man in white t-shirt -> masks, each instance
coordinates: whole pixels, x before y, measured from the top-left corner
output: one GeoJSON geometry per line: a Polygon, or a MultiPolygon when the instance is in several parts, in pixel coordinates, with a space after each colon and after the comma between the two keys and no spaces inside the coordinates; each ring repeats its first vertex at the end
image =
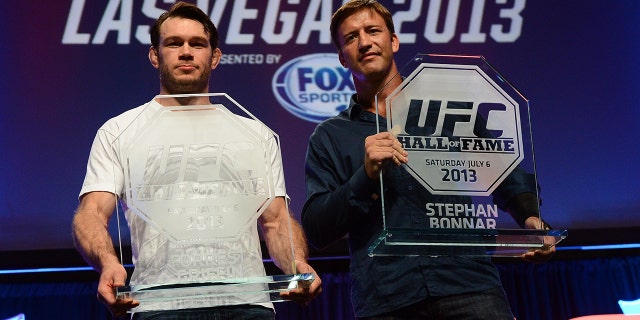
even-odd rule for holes
{"type": "MultiPolygon", "coordinates": [[[[186,99],[156,99],[142,106],[130,110],[106,122],[98,131],[91,150],[85,178],[80,195],[80,203],[73,219],[73,233],[77,249],[91,266],[100,273],[97,296],[117,318],[122,316],[135,307],[134,319],[163,319],[200,318],[214,313],[229,318],[274,319],[273,307],[270,303],[223,307],[209,306],[207,298],[180,304],[170,300],[163,302],[165,311],[146,312],[139,302],[131,299],[116,299],[115,288],[126,284],[127,273],[116,254],[107,226],[115,209],[117,197],[122,197],[124,186],[124,171],[118,152],[132,137],[122,133],[132,125],[144,125],[146,117],[168,105],[178,105],[208,103],[206,96],[186,99]]],[[[217,46],[218,33],[210,18],[196,6],[188,3],[177,3],[157,20],[151,31],[150,63],[160,72],[160,95],[208,93],[209,87],[209,76],[219,63],[222,52],[217,46]]],[[[185,276],[185,270],[180,270],[180,263],[170,259],[175,251],[191,252],[218,259],[220,270],[227,277],[257,277],[265,274],[259,242],[257,227],[253,226],[242,231],[239,240],[206,245],[176,246],[139,216],[127,209],[126,216],[131,231],[133,260],[136,267],[131,280],[132,284],[147,284],[170,283],[178,281],[178,275],[185,276]]],[[[321,292],[321,281],[307,261],[307,244],[299,223],[292,218],[287,209],[281,159],[276,144],[268,145],[275,188],[275,198],[258,218],[270,256],[282,270],[289,274],[293,265],[296,273],[312,273],[316,278],[309,287],[295,289],[283,294],[283,298],[306,304],[321,292]]],[[[188,281],[196,281],[204,279],[196,277],[188,281]]]]}

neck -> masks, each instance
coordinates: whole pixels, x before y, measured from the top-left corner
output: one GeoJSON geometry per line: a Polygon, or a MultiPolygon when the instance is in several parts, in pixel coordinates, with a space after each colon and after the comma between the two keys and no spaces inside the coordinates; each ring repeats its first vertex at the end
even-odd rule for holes
{"type": "MultiPolygon", "coordinates": [[[[207,96],[193,96],[191,97],[171,97],[156,99],[158,103],[164,106],[178,106],[199,105],[206,105],[210,104],[209,97],[207,96]]],[[[166,93],[160,93],[163,95],[166,93]]]]}
{"type": "Polygon", "coordinates": [[[358,102],[364,110],[377,114],[383,117],[386,117],[386,108],[384,102],[391,92],[397,88],[402,82],[402,78],[396,72],[391,74],[382,81],[374,83],[359,82],[354,79],[354,83],[357,94],[358,102]],[[376,110],[376,98],[377,96],[378,110],[376,110]]]}

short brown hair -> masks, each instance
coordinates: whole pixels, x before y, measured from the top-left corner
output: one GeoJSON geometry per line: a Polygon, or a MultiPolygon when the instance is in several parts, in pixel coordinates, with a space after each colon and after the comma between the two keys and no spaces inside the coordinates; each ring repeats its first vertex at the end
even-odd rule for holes
{"type": "Polygon", "coordinates": [[[379,14],[383,19],[387,28],[388,28],[391,34],[395,33],[395,30],[391,14],[387,8],[375,0],[352,0],[343,5],[332,15],[330,29],[332,40],[337,49],[340,50],[340,44],[337,38],[337,30],[340,24],[347,18],[356,12],[366,8],[373,13],[379,14]]]}
{"type": "Polygon", "coordinates": [[[162,14],[155,22],[150,31],[150,38],[153,47],[158,48],[160,35],[160,26],[169,18],[176,17],[198,21],[203,25],[205,33],[209,34],[209,39],[212,49],[216,49],[218,45],[218,31],[208,15],[195,5],[190,3],[181,2],[177,2],[167,11],[162,14]]]}

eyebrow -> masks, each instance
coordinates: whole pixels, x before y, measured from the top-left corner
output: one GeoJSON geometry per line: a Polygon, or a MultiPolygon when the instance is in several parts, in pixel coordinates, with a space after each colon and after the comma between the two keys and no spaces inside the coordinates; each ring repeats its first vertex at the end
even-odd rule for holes
{"type": "MultiPolygon", "coordinates": [[[[368,24],[363,27],[363,28],[365,31],[376,28],[376,29],[380,29],[384,30],[386,26],[384,25],[379,24],[375,23],[376,24],[368,24]]],[[[345,38],[350,35],[356,34],[359,32],[360,28],[357,28],[346,32],[342,34],[342,38],[345,38]]]]}
{"type": "Polygon", "coordinates": [[[163,39],[162,38],[162,43],[164,43],[177,40],[182,41],[191,41],[196,40],[203,41],[208,43],[209,41],[209,39],[205,37],[200,36],[196,36],[190,37],[187,39],[186,39],[181,36],[180,36],[174,35],[176,36],[170,36],[163,39]]]}

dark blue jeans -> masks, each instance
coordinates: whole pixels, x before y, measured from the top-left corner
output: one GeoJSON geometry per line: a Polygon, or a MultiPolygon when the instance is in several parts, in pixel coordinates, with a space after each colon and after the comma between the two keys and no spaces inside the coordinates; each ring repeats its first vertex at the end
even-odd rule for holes
{"type": "Polygon", "coordinates": [[[275,317],[273,310],[265,307],[252,305],[240,305],[238,306],[233,306],[189,309],[164,311],[143,312],[134,314],[131,320],[225,320],[229,319],[238,320],[273,320],[275,317]]]}
{"type": "Polygon", "coordinates": [[[441,297],[431,297],[417,303],[399,309],[391,312],[371,317],[357,318],[361,320],[440,320],[454,320],[514,320],[507,298],[502,288],[498,287],[490,290],[480,292],[441,297]]]}

